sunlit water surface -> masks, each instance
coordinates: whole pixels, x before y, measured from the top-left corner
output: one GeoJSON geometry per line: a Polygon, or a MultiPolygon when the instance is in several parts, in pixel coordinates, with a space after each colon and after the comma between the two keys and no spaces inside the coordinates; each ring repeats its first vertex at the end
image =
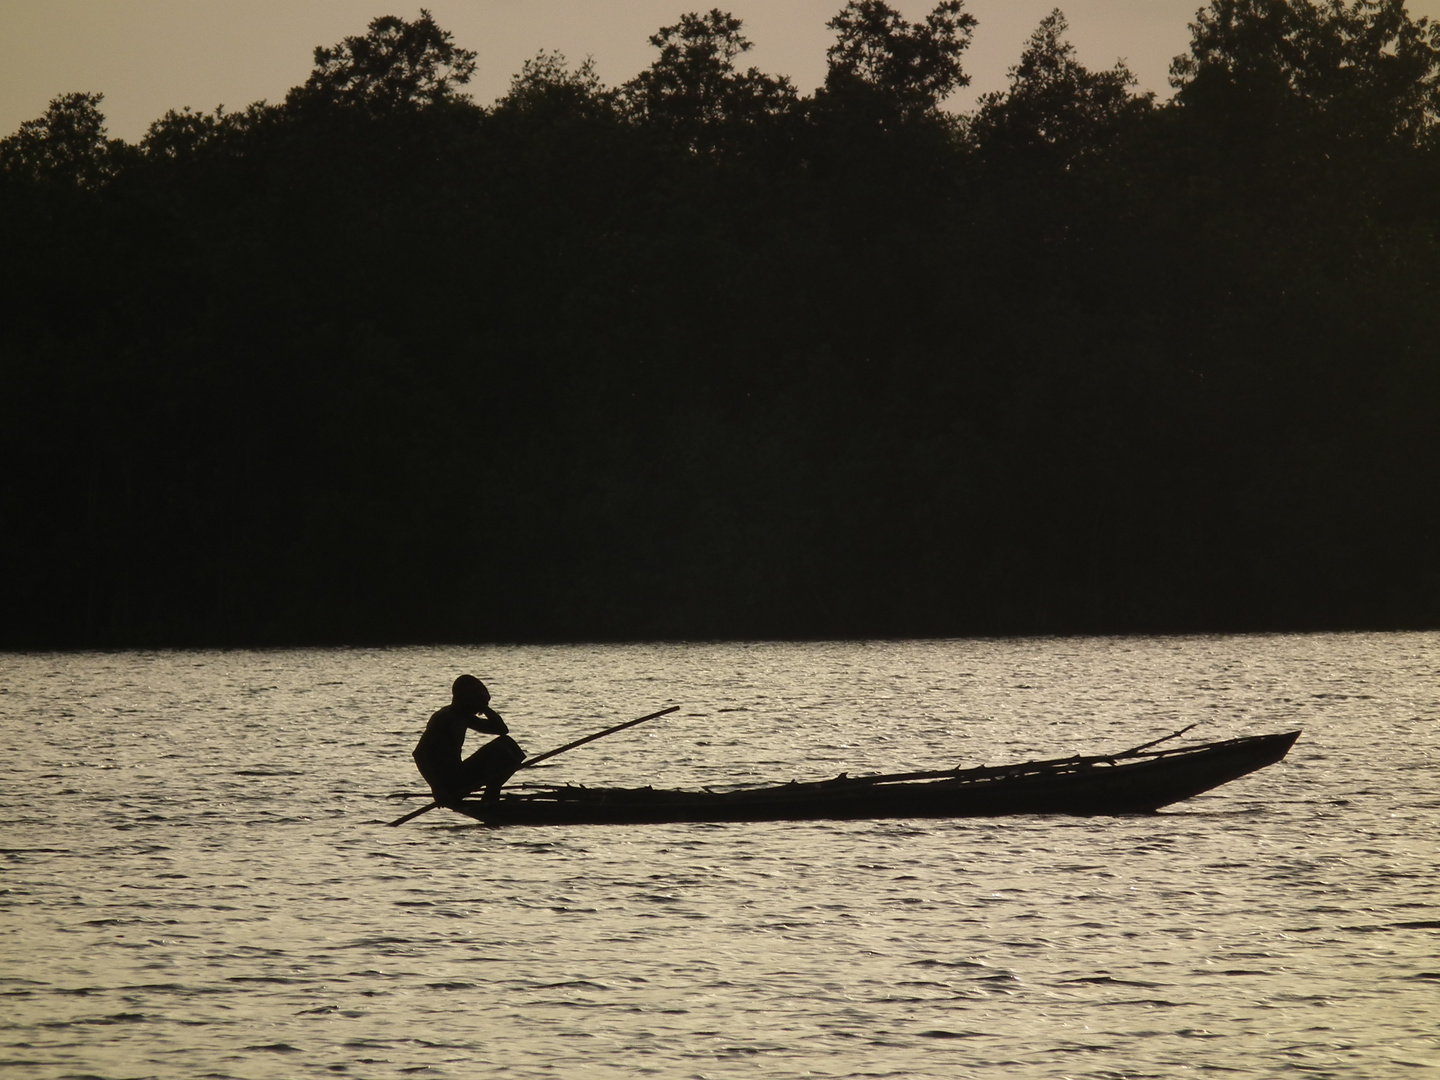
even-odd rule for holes
{"type": "Polygon", "coordinates": [[[1440,634],[100,654],[0,656],[0,705],[10,749],[0,801],[4,874],[0,886],[0,1070],[8,1077],[140,1077],[1012,1077],[1416,1077],[1440,1068],[1440,796],[1437,792],[1440,634]],[[383,823],[420,803],[386,797],[416,787],[408,749],[461,670],[486,678],[514,732],[532,754],[673,703],[679,713],[570,753],[524,779],[693,786],[1008,761],[1129,747],[1195,722],[1203,739],[1304,728],[1287,761],[1152,817],[487,829],[442,810],[395,830],[383,823]]]}

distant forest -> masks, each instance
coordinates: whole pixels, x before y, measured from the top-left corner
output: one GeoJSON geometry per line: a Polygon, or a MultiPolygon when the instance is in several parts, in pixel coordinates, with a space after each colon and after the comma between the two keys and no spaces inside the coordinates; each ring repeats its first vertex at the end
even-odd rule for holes
{"type": "Polygon", "coordinates": [[[490,106],[464,95],[476,58],[429,16],[376,18],[364,33],[315,50],[314,72],[279,103],[165,114],[136,145],[107,137],[100,93],[69,93],[0,143],[0,648],[1201,632],[1440,627],[1440,31],[1393,0],[1214,0],[1198,13],[1166,101],[1139,92],[1125,65],[1094,71],[1078,63],[1059,10],[1040,23],[1003,90],[951,111],[977,21],[953,0],[913,23],[881,0],[851,0],[834,16],[825,82],[811,93],[748,65],[742,22],[720,10],[685,15],[652,35],[653,64],[619,87],[553,52],[535,57],[490,106]]]}

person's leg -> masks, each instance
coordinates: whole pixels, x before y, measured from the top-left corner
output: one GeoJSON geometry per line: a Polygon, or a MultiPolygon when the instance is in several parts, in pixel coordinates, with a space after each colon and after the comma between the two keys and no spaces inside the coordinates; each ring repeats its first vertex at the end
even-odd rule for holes
{"type": "Polygon", "coordinates": [[[441,767],[432,761],[424,759],[418,754],[413,755],[420,773],[430,787],[435,801],[443,805],[457,801],[471,790],[464,787],[465,781],[461,769],[441,767]]]}
{"type": "Polygon", "coordinates": [[[468,794],[485,787],[485,800],[492,801],[498,798],[501,787],[525,760],[526,754],[509,736],[500,736],[488,743],[466,759],[463,765],[464,783],[468,794]]]}

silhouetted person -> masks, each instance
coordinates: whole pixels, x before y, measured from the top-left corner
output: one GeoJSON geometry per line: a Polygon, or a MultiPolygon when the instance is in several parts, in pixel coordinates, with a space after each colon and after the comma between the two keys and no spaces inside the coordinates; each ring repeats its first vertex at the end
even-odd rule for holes
{"type": "Polygon", "coordinates": [[[454,802],[484,786],[486,801],[498,798],[500,788],[524,761],[526,754],[508,735],[508,729],[502,718],[489,705],[490,695],[483,683],[472,675],[460,675],[452,685],[452,702],[432,715],[413,753],[417,767],[431,788],[436,801],[443,804],[454,802]],[[500,736],[487,743],[469,757],[462,760],[462,748],[467,730],[500,736]]]}

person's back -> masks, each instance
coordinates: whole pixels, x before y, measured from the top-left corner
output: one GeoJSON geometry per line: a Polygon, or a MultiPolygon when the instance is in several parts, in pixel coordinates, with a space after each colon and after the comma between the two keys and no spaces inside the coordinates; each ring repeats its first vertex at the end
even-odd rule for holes
{"type": "Polygon", "coordinates": [[[413,753],[417,767],[431,788],[437,803],[453,802],[484,786],[487,799],[497,798],[500,788],[525,759],[525,753],[508,735],[508,729],[502,718],[491,708],[489,690],[473,675],[461,675],[452,685],[452,702],[432,715],[413,753]],[[498,736],[467,758],[462,758],[464,740],[469,730],[498,736]]]}

